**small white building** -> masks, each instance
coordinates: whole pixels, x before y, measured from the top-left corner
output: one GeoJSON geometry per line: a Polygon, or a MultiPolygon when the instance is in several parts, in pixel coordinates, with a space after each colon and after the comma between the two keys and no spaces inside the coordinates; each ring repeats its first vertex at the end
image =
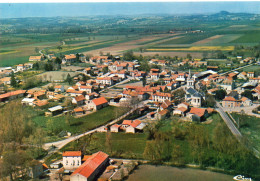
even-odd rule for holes
{"type": "Polygon", "coordinates": [[[25,105],[33,106],[35,104],[33,102],[36,100],[33,98],[24,98],[24,100],[23,98],[21,102],[24,106],[25,105]]]}
{"type": "Polygon", "coordinates": [[[63,157],[63,166],[65,170],[71,170],[76,169],[81,165],[81,161],[82,155],[81,151],[65,151],[65,153],[64,151],[62,155],[63,157]]]}

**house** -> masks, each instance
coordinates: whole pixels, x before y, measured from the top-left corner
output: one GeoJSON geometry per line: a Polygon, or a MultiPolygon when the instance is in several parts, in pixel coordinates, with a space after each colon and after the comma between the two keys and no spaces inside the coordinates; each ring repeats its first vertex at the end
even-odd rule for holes
{"type": "Polygon", "coordinates": [[[74,97],[79,96],[83,94],[83,91],[79,91],[72,89],[67,89],[67,91],[65,92],[69,93],[71,97],[74,97]]]}
{"type": "Polygon", "coordinates": [[[232,91],[235,87],[234,81],[231,79],[227,79],[229,78],[225,79],[222,83],[219,83],[219,86],[223,88],[224,90],[228,91],[232,91]]]}
{"type": "Polygon", "coordinates": [[[11,100],[18,98],[20,98],[24,96],[26,92],[26,90],[15,90],[17,91],[8,92],[4,94],[0,94],[0,102],[3,102],[11,100]]]}
{"type": "Polygon", "coordinates": [[[119,132],[120,127],[122,126],[118,124],[113,124],[115,125],[110,126],[110,131],[113,132],[119,132]]]}
{"type": "Polygon", "coordinates": [[[31,179],[36,179],[40,177],[43,173],[43,164],[40,162],[36,160],[32,160],[29,164],[29,174],[28,172],[29,177],[33,178],[31,179]]]}
{"type": "Polygon", "coordinates": [[[172,97],[170,93],[165,93],[157,92],[153,94],[152,95],[152,100],[155,102],[162,102],[166,100],[172,101],[172,97]]]}
{"type": "Polygon", "coordinates": [[[169,112],[167,109],[163,109],[165,110],[160,111],[155,114],[155,118],[158,120],[160,120],[168,116],[169,112]]]}
{"type": "Polygon", "coordinates": [[[107,106],[108,106],[108,102],[104,97],[101,97],[88,101],[88,107],[89,109],[93,109],[95,111],[103,108],[107,106]]]}
{"type": "Polygon", "coordinates": [[[129,120],[124,120],[121,126],[126,132],[127,133],[134,133],[138,131],[140,131],[138,132],[142,131],[145,126],[146,125],[139,120],[133,120],[135,121],[129,120]]]}
{"type": "Polygon", "coordinates": [[[21,102],[23,106],[24,105],[34,106],[34,103],[35,99],[33,98],[23,98],[21,102]]]}
{"type": "Polygon", "coordinates": [[[87,86],[81,85],[80,87],[79,85],[79,90],[87,93],[88,94],[92,93],[93,91],[93,86],[87,86]]]}
{"type": "Polygon", "coordinates": [[[75,62],[76,60],[76,55],[75,54],[71,54],[69,55],[65,55],[65,56],[62,60],[62,64],[63,64],[70,63],[68,64],[75,62]]]}
{"type": "Polygon", "coordinates": [[[11,84],[11,77],[5,77],[0,79],[0,84],[9,85],[11,84]]]}
{"type": "Polygon", "coordinates": [[[80,107],[78,107],[73,110],[76,116],[79,116],[84,114],[84,110],[80,107]]]}
{"type": "Polygon", "coordinates": [[[81,165],[81,161],[82,155],[81,151],[65,151],[65,153],[64,151],[62,155],[63,157],[63,166],[65,170],[71,170],[76,169],[81,165]]]}
{"type": "Polygon", "coordinates": [[[226,96],[222,101],[222,106],[225,108],[229,108],[240,107],[241,105],[241,100],[239,100],[231,96],[226,96]]]}
{"type": "Polygon", "coordinates": [[[108,130],[109,129],[105,126],[100,126],[102,127],[97,128],[97,132],[107,132],[108,130]]]}
{"type": "Polygon", "coordinates": [[[42,61],[43,59],[43,57],[41,56],[30,56],[29,59],[29,61],[42,61]]]}
{"type": "Polygon", "coordinates": [[[247,77],[252,78],[254,78],[254,72],[248,72],[247,75],[247,77]]]}
{"type": "Polygon", "coordinates": [[[63,93],[65,90],[63,85],[57,85],[54,87],[55,91],[55,92],[59,92],[63,93]]]}
{"type": "Polygon", "coordinates": [[[206,117],[207,119],[208,113],[207,109],[203,108],[198,108],[192,107],[187,115],[187,117],[191,119],[193,121],[198,121],[196,120],[203,121],[206,117]]]}
{"type": "Polygon", "coordinates": [[[109,163],[109,157],[106,153],[99,151],[91,156],[78,168],[72,173],[70,177],[70,181],[93,181],[97,179],[96,177],[103,172],[109,163]]]}
{"type": "Polygon", "coordinates": [[[47,105],[49,103],[48,100],[36,100],[33,102],[35,106],[41,107],[47,105]]]}
{"type": "Polygon", "coordinates": [[[107,85],[111,86],[112,84],[113,86],[114,82],[111,77],[99,77],[96,79],[96,83],[107,85]]]}
{"type": "Polygon", "coordinates": [[[108,60],[108,56],[93,56],[95,57],[91,57],[89,60],[89,63],[94,64],[102,64],[102,62],[108,60]]]}
{"type": "Polygon", "coordinates": [[[246,97],[242,97],[241,100],[241,106],[246,107],[254,105],[253,104],[251,100],[246,97]]]}
{"type": "Polygon", "coordinates": [[[33,63],[25,63],[24,66],[25,71],[26,70],[34,68],[33,67],[33,63]]]}
{"type": "Polygon", "coordinates": [[[45,112],[45,116],[55,116],[59,114],[63,113],[63,107],[61,106],[55,106],[53,107],[48,109],[48,112],[45,112]]]}
{"type": "Polygon", "coordinates": [[[188,88],[186,91],[185,97],[185,101],[190,103],[192,106],[197,107],[201,107],[202,102],[205,98],[205,95],[204,94],[199,92],[195,89],[191,88],[188,88]]]}
{"type": "Polygon", "coordinates": [[[83,105],[85,100],[85,96],[84,95],[81,95],[77,96],[73,98],[72,97],[72,102],[73,104],[77,104],[78,106],[83,105]]]}
{"type": "Polygon", "coordinates": [[[183,117],[186,116],[187,111],[188,113],[188,108],[184,107],[180,107],[176,108],[173,112],[173,115],[178,115],[183,117]]]}
{"type": "Polygon", "coordinates": [[[19,73],[20,72],[24,71],[25,68],[23,64],[18,64],[20,65],[17,65],[16,69],[19,73]]]}

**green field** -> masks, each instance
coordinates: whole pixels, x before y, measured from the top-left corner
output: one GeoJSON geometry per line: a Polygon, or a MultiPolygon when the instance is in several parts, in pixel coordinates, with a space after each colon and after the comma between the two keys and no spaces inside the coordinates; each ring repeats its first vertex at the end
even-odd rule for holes
{"type": "Polygon", "coordinates": [[[260,74],[260,65],[252,65],[254,66],[250,66],[239,70],[240,71],[253,72],[258,73],[259,76],[260,74]]]}
{"type": "MultiPolygon", "coordinates": [[[[111,135],[111,141],[112,147],[111,145],[113,152],[109,155],[111,156],[115,156],[123,158],[129,158],[142,159],[147,137],[147,136],[148,135],[139,133],[140,134],[113,133],[111,135]]],[[[92,153],[99,151],[109,152],[111,151],[106,148],[106,133],[97,133],[93,134],[93,139],[88,146],[87,150],[91,152],[92,153]]],[[[78,150],[84,143],[84,137],[77,142],[72,142],[67,145],[63,148],[62,147],[62,151],[73,150],[78,150]]]]}
{"type": "MultiPolygon", "coordinates": [[[[108,122],[120,116],[120,114],[123,114],[122,110],[118,116],[116,113],[117,110],[121,110],[120,108],[112,106],[108,106],[98,111],[83,117],[79,118],[70,117],[66,118],[65,116],[50,117],[46,117],[45,118],[44,113],[47,109],[41,110],[32,110],[30,111],[32,115],[32,121],[37,125],[35,126],[39,126],[43,128],[48,132],[49,132],[50,138],[48,139],[53,139],[50,137],[54,136],[55,136],[63,130],[68,131],[74,134],[78,134],[95,128],[108,122]],[[48,120],[52,122],[54,124],[50,124],[49,125],[48,120]],[[70,121],[66,121],[67,118],[70,121]]],[[[50,141],[51,140],[46,140],[46,142],[50,141]]]]}
{"type": "Polygon", "coordinates": [[[242,36],[242,34],[229,34],[225,35],[216,39],[212,40],[209,42],[202,44],[200,44],[205,46],[206,45],[210,46],[219,45],[223,45],[228,44],[233,41],[234,41],[242,36]]]}
{"type": "Polygon", "coordinates": [[[167,41],[157,44],[158,45],[165,45],[180,44],[189,44],[199,41],[203,39],[208,38],[212,36],[212,34],[202,33],[198,34],[189,34],[185,35],[182,37],[174,39],[167,41]]]}
{"type": "Polygon", "coordinates": [[[250,140],[254,147],[256,147],[257,150],[260,151],[260,130],[259,132],[260,126],[260,118],[258,118],[253,116],[243,115],[235,113],[232,113],[233,118],[237,121],[240,118],[241,126],[240,130],[245,137],[250,140]]]}
{"type": "Polygon", "coordinates": [[[251,32],[246,32],[244,35],[237,39],[231,42],[232,43],[259,43],[260,41],[260,35],[259,31],[255,31],[251,32]]]}

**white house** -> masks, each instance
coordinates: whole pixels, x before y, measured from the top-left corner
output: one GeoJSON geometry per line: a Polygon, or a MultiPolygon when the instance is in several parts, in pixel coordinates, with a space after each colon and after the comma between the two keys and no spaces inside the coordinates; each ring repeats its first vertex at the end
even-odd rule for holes
{"type": "Polygon", "coordinates": [[[167,100],[171,101],[172,99],[172,97],[170,93],[165,93],[157,92],[152,95],[152,100],[156,102],[162,102],[166,100],[167,100]]]}
{"type": "Polygon", "coordinates": [[[64,151],[62,155],[63,157],[63,166],[65,170],[71,170],[76,169],[81,165],[81,161],[82,155],[81,151],[65,151],[65,153],[64,151]]]}
{"type": "Polygon", "coordinates": [[[96,177],[105,170],[106,167],[109,163],[109,156],[105,153],[100,151],[94,154],[89,158],[77,169],[72,173],[70,177],[70,181],[93,181],[97,179],[96,177]]]}

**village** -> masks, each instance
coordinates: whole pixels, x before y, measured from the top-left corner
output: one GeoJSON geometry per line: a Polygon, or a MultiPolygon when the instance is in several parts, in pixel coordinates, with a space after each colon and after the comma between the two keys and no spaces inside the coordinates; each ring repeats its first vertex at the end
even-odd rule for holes
{"type": "MultiPolygon", "coordinates": [[[[3,86],[2,92],[9,91],[0,95],[0,102],[5,105],[12,100],[19,99],[24,106],[35,108],[46,107],[45,117],[56,117],[64,115],[70,115],[76,118],[80,118],[101,110],[108,106],[123,107],[139,111],[140,113],[134,120],[122,119],[112,124],[100,125],[95,132],[110,132],[114,134],[119,132],[123,132],[131,134],[142,133],[146,126],[152,122],[162,120],[172,116],[176,116],[180,117],[182,121],[202,123],[207,121],[207,118],[213,113],[219,111],[216,102],[221,103],[220,107],[230,112],[243,112],[246,114],[260,116],[259,112],[260,88],[260,76],[256,77],[254,72],[249,72],[233,70],[226,73],[218,73],[218,66],[208,66],[207,61],[193,60],[179,62],[178,67],[188,63],[190,66],[197,67],[206,66],[208,70],[201,72],[195,72],[190,70],[184,71],[175,71],[171,70],[169,62],[165,60],[151,59],[149,65],[156,68],[150,68],[149,71],[140,70],[141,63],[137,60],[124,60],[118,56],[112,59],[107,56],[94,56],[87,59],[83,54],[79,55],[72,54],[64,56],[61,61],[61,67],[70,69],[76,61],[92,65],[86,68],[82,67],[77,67],[73,70],[76,74],[72,76],[63,71],[67,78],[62,80],[53,78],[47,85],[39,86],[27,90],[21,89],[16,89],[11,85],[23,84],[23,80],[15,79],[16,75],[33,70],[38,62],[54,61],[57,57],[52,54],[47,55],[35,56],[30,56],[28,63],[18,65],[14,67],[4,67],[0,68],[0,82],[3,86]]],[[[100,151],[92,155],[84,155],[79,151],[67,151],[62,154],[64,160],[53,163],[49,166],[40,162],[36,162],[35,167],[31,171],[31,177],[36,178],[44,174],[44,170],[50,168],[52,174],[55,169],[54,175],[60,175],[66,180],[95,180],[97,177],[107,179],[117,180],[116,177],[129,168],[128,165],[133,169],[137,163],[117,161],[109,159],[109,155],[100,151]]],[[[241,59],[241,63],[254,64],[259,64],[256,59],[251,57],[243,59],[236,57],[241,59]]],[[[72,133],[66,132],[66,137],[72,136],[72,133]]]]}

